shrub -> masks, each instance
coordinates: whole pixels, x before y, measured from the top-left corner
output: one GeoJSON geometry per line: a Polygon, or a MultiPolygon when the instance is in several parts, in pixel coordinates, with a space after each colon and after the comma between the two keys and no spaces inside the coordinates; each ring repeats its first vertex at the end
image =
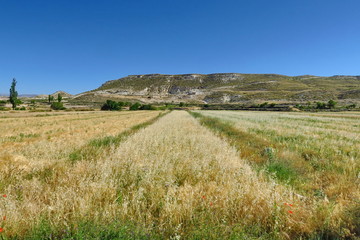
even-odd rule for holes
{"type": "Polygon", "coordinates": [[[322,102],[316,102],[316,109],[325,109],[326,107],[326,103],[322,102]]]}
{"type": "Polygon", "coordinates": [[[56,110],[63,110],[67,109],[63,106],[63,103],[59,102],[54,102],[52,103],[51,104],[51,109],[56,110]]]}
{"type": "Polygon", "coordinates": [[[105,104],[101,107],[101,110],[107,110],[112,111],[121,110],[121,109],[124,104],[123,102],[116,102],[111,100],[107,100],[105,104]]]}
{"type": "Polygon", "coordinates": [[[338,102],[336,102],[333,100],[329,100],[327,105],[330,109],[335,108],[335,107],[337,103],[338,102]]]}
{"type": "Polygon", "coordinates": [[[265,102],[261,104],[258,106],[261,108],[266,108],[268,106],[268,102],[265,102]]]}
{"type": "Polygon", "coordinates": [[[345,107],[348,109],[355,108],[356,108],[356,104],[352,104],[345,107]]]}
{"type": "Polygon", "coordinates": [[[276,106],[276,104],[274,103],[272,103],[268,105],[270,106],[268,107],[272,108],[276,106]]]}
{"type": "Polygon", "coordinates": [[[132,104],[129,109],[130,110],[139,110],[139,109],[141,106],[141,104],[137,102],[133,104],[132,104]]]}
{"type": "Polygon", "coordinates": [[[148,105],[144,105],[140,106],[139,110],[155,110],[157,109],[153,106],[149,104],[148,105]]]}

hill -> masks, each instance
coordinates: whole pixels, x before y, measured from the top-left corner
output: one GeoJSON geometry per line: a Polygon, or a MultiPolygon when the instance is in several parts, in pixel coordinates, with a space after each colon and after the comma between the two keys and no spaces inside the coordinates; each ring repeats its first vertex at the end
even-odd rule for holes
{"type": "Polygon", "coordinates": [[[307,75],[297,76],[288,76],[276,74],[251,74],[229,73],[218,73],[214,74],[193,74],[171,75],[158,74],[136,75],[130,75],[126,77],[115,80],[108,81],[98,88],[94,90],[77,95],[75,99],[79,101],[92,101],[108,99],[119,99],[131,101],[137,101],[153,103],[164,102],[219,103],[237,103],[259,101],[294,102],[302,102],[333,99],[359,102],[360,98],[360,76],[348,76],[338,75],[330,77],[324,77],[307,75]]]}
{"type": "Polygon", "coordinates": [[[66,92],[62,91],[57,91],[54,93],[50,95],[53,96],[54,98],[58,98],[57,97],[59,93],[63,98],[71,98],[74,96],[66,92]]]}

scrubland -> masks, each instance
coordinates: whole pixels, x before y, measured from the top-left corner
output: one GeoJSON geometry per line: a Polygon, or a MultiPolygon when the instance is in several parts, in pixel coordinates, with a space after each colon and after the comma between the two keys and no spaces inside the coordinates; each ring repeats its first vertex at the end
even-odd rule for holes
{"type": "Polygon", "coordinates": [[[318,114],[268,113],[200,111],[195,114],[195,118],[185,111],[174,111],[165,115],[155,111],[140,112],[92,113],[56,115],[25,115],[17,118],[10,114],[0,118],[0,220],[1,238],[62,239],[222,239],[287,239],[356,238],[359,234],[359,178],[359,119],[357,114],[318,114]]]}

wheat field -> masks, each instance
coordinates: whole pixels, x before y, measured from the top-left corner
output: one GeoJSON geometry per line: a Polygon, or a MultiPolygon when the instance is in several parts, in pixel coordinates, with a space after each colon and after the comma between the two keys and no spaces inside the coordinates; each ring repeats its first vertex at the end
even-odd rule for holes
{"type": "Polygon", "coordinates": [[[239,142],[205,125],[201,120],[184,111],[175,111],[159,116],[159,111],[141,111],[137,112],[98,112],[51,114],[41,114],[25,113],[20,115],[4,114],[0,116],[0,217],[1,237],[23,239],[262,239],[289,239],[358,238],[359,196],[359,115],[355,113],[347,114],[264,113],[213,111],[198,111],[203,118],[215,118],[231,127],[235,135],[237,130],[245,132],[265,144],[255,148],[249,145],[254,139],[249,138],[239,142]],[[282,177],[278,169],[281,163],[289,167],[289,177],[282,177]],[[317,167],[313,167],[315,160],[319,162],[317,167]]]}

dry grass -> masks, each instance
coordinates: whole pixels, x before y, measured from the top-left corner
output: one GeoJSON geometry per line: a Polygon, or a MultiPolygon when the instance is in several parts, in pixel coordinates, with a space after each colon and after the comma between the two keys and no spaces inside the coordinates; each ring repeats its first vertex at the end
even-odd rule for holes
{"type": "Polygon", "coordinates": [[[157,112],[98,112],[78,113],[56,114],[31,113],[11,114],[4,114],[0,121],[0,127],[1,131],[0,140],[0,167],[4,169],[5,165],[10,162],[12,166],[15,165],[24,170],[26,169],[43,168],[65,158],[69,153],[87,143],[90,139],[116,135],[132,126],[146,121],[158,115],[157,112]]]}
{"type": "MultiPolygon", "coordinates": [[[[326,201],[330,207],[328,221],[333,231],[340,235],[360,235],[360,188],[359,184],[360,164],[360,131],[359,124],[360,114],[355,112],[349,113],[286,113],[219,111],[208,111],[200,113],[208,117],[215,117],[225,123],[230,124],[235,131],[244,133],[257,139],[264,144],[253,152],[256,156],[268,146],[274,150],[270,160],[266,153],[259,157],[268,158],[265,162],[257,162],[257,165],[277,175],[278,179],[284,176],[293,181],[288,181],[298,192],[315,201],[326,201]]],[[[251,149],[242,147],[249,141],[245,139],[237,139],[236,146],[240,146],[240,152],[244,152],[251,156],[251,149]]]]}
{"type": "MultiPolygon", "coordinates": [[[[241,238],[265,236],[276,239],[318,236],[328,228],[329,215],[326,200],[303,198],[287,187],[265,176],[262,171],[256,173],[246,161],[240,158],[237,150],[209,130],[202,126],[186,112],[176,111],[161,118],[149,127],[140,130],[128,138],[117,147],[112,147],[106,155],[100,155],[96,161],[79,161],[72,163],[66,160],[68,152],[56,156],[56,150],[50,155],[57,159],[51,166],[43,163],[40,169],[37,164],[29,165],[27,170],[1,168],[1,183],[5,183],[1,193],[8,197],[0,197],[0,216],[6,216],[6,221],[1,222],[7,236],[29,236],[35,227],[40,225],[45,221],[49,226],[49,232],[60,238],[65,237],[59,230],[66,229],[76,234],[82,222],[89,222],[100,225],[109,226],[115,222],[121,225],[134,224],[145,232],[167,238],[205,238],[234,237],[241,238]]],[[[79,120],[79,116],[62,116],[66,118],[51,126],[57,129],[69,129],[67,134],[54,136],[54,146],[58,144],[73,149],[82,145],[91,138],[102,136],[116,126],[144,121],[157,115],[153,112],[126,113],[108,113],[105,120],[103,113],[81,116],[89,119],[79,120]],[[81,143],[72,140],[74,129],[79,131],[74,133],[81,143]],[[78,127],[70,128],[70,120],[78,127]],[[97,126],[92,129],[88,129],[93,122],[97,126]],[[99,126],[103,126],[103,130],[98,130],[99,126]]],[[[37,124],[35,129],[28,127],[26,133],[40,134],[32,144],[42,141],[47,142],[42,134],[50,129],[37,124]]],[[[37,158],[37,152],[33,146],[27,156],[35,162],[46,162],[37,158]]],[[[13,151],[3,158],[14,166],[13,151]]],[[[18,128],[16,135],[25,130],[18,128]]],[[[341,210],[334,207],[333,214],[341,210]]],[[[19,149],[25,150],[25,146],[19,145],[19,149]]],[[[44,152],[48,145],[39,152],[44,152]]]]}

